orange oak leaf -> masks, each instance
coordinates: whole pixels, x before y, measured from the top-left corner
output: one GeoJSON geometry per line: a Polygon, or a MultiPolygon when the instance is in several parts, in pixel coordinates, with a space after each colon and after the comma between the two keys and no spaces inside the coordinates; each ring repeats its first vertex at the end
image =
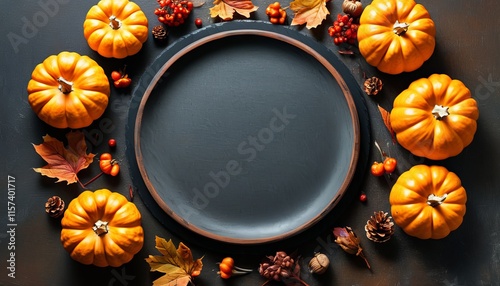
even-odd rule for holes
{"type": "Polygon", "coordinates": [[[330,13],[326,6],[326,0],[295,0],[290,3],[290,8],[295,14],[292,20],[291,25],[299,25],[306,24],[306,28],[309,29],[315,28],[323,22],[330,13]]]}
{"type": "Polygon", "coordinates": [[[210,10],[210,14],[212,18],[219,17],[224,20],[229,20],[233,19],[234,12],[235,12],[247,18],[250,18],[250,13],[255,11],[259,8],[253,4],[251,0],[214,0],[214,5],[210,10]]]}
{"type": "Polygon", "coordinates": [[[192,278],[198,276],[201,272],[203,265],[202,258],[194,260],[190,249],[184,244],[180,242],[178,247],[176,248],[172,241],[156,236],[155,240],[156,244],[156,248],[163,256],[151,255],[145,259],[150,266],[152,272],[155,271],[161,272],[166,274],[152,282],[154,286],[186,286],[191,282],[192,278]]]}
{"type": "Polygon", "coordinates": [[[395,133],[393,129],[392,128],[390,118],[390,113],[385,109],[379,105],[378,104],[378,109],[381,115],[383,122],[390,134],[392,139],[393,143],[396,143],[395,133]]]}
{"type": "Polygon", "coordinates": [[[67,181],[68,185],[79,181],[77,175],[79,171],[88,167],[93,161],[95,154],[90,153],[86,153],[87,147],[83,133],[79,131],[69,132],[66,136],[68,143],[68,148],[66,148],[62,142],[48,135],[43,136],[44,143],[37,145],[33,144],[36,152],[47,162],[46,166],[39,168],[34,168],[34,171],[51,178],[57,178],[58,182],[67,181]]]}

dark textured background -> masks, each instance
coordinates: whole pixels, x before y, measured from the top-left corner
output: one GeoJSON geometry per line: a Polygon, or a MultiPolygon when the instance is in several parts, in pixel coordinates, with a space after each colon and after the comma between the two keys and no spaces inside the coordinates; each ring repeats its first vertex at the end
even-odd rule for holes
{"type": "MultiPolygon", "coordinates": [[[[421,240],[407,236],[398,227],[392,240],[384,244],[375,244],[365,239],[363,227],[373,211],[389,210],[388,195],[393,182],[365,175],[362,188],[370,198],[365,205],[356,200],[357,194],[348,194],[343,204],[345,210],[329,223],[333,226],[351,225],[359,235],[366,254],[372,265],[372,271],[367,270],[360,259],[346,254],[332,241],[332,235],[327,231],[288,251],[298,250],[304,257],[302,264],[317,251],[327,254],[332,262],[328,273],[317,278],[303,271],[303,278],[311,285],[500,285],[500,214],[498,210],[500,182],[498,174],[500,155],[496,148],[500,138],[500,122],[497,109],[500,105],[500,61],[497,56],[500,44],[499,19],[500,8],[492,1],[434,1],[422,0],[435,22],[437,30],[437,45],[433,56],[418,71],[394,76],[383,74],[368,66],[361,56],[341,57],[361,86],[364,75],[380,77],[385,83],[383,92],[376,98],[366,98],[371,120],[372,137],[383,145],[399,162],[398,170],[403,171],[418,163],[439,164],[458,174],[468,193],[467,213],[461,227],[442,240],[421,240]],[[464,82],[478,102],[480,113],[477,132],[473,143],[458,156],[440,162],[429,162],[413,156],[398,146],[386,143],[392,141],[377,111],[377,103],[390,110],[394,97],[414,80],[433,73],[445,73],[464,82]]],[[[181,241],[174,228],[166,229],[152,216],[139,196],[134,199],[142,214],[145,233],[145,246],[130,263],[115,269],[81,265],[70,258],[59,242],[60,224],[44,214],[43,206],[48,197],[57,194],[68,202],[81,191],[76,184],[67,186],[33,172],[30,168],[45,165],[30,143],[41,143],[43,135],[49,134],[62,140],[67,131],[51,128],[39,120],[28,105],[26,89],[33,68],[46,57],[64,50],[73,51],[92,56],[108,73],[126,64],[129,75],[137,80],[166,46],[156,44],[151,36],[140,53],[124,60],[104,59],[90,49],[82,35],[82,25],[87,11],[95,2],[70,0],[52,0],[30,1],[2,1],[0,82],[3,102],[1,106],[0,155],[1,216],[0,229],[0,285],[150,285],[160,274],[150,272],[144,258],[154,253],[154,235],[181,241]],[[8,175],[16,177],[16,279],[7,278],[8,241],[7,230],[7,179],[8,175]],[[14,45],[8,40],[14,33],[23,39],[19,45],[14,45]],[[26,22],[36,23],[34,30],[22,30],[26,22]]],[[[127,166],[125,131],[133,87],[125,90],[112,89],[109,107],[103,117],[84,130],[88,136],[89,152],[102,153],[108,148],[105,142],[113,136],[119,143],[114,155],[122,160],[123,167],[119,178],[102,177],[92,187],[107,187],[126,195],[133,182],[127,166]]],[[[196,258],[205,255],[202,275],[195,280],[196,285],[260,285],[265,281],[257,273],[227,281],[218,279],[216,262],[231,254],[241,266],[256,269],[263,255],[274,253],[279,246],[240,248],[236,251],[232,247],[218,248],[208,247],[209,242],[193,236],[191,240],[183,238],[191,247],[196,258]]],[[[326,32],[336,14],[341,12],[340,1],[334,0],[328,4],[331,14],[321,27],[314,30],[296,28],[302,33],[323,43],[335,53],[337,49],[326,32]]],[[[207,10],[213,5],[208,2],[200,8],[195,9],[184,27],[170,32],[169,43],[197,28],[192,24],[195,17],[201,17],[206,25],[213,23],[207,10]]],[[[158,23],[153,13],[156,1],[136,1],[146,13],[152,27],[158,23]]],[[[254,1],[261,8],[251,16],[256,20],[266,20],[265,8],[271,1],[254,1]]],[[[96,165],[80,173],[83,181],[98,173],[96,165]]],[[[370,161],[378,159],[377,153],[372,153],[370,161]]]]}

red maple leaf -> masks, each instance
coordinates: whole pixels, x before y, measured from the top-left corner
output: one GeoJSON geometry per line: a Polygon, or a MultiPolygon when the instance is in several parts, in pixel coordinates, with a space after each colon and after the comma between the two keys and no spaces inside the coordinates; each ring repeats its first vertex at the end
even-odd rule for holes
{"type": "Polygon", "coordinates": [[[68,143],[67,149],[62,142],[48,135],[43,136],[44,142],[38,145],[33,144],[36,152],[47,162],[46,166],[39,168],[34,168],[34,171],[51,178],[57,178],[58,182],[67,181],[68,185],[79,181],[77,174],[80,170],[87,168],[93,161],[95,154],[90,153],[86,153],[87,148],[83,132],[78,131],[74,132],[69,132],[66,136],[68,143]]]}

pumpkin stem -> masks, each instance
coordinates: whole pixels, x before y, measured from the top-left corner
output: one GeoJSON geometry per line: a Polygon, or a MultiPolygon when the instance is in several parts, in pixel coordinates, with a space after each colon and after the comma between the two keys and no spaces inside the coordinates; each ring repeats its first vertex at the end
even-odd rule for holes
{"type": "Polygon", "coordinates": [[[59,84],[59,89],[62,93],[67,94],[71,92],[72,91],[73,83],[73,82],[68,81],[62,77],[59,77],[57,80],[59,84]]]}
{"type": "Polygon", "coordinates": [[[397,19],[396,22],[393,26],[393,31],[396,35],[400,36],[407,32],[409,25],[408,23],[400,23],[397,19]]]}
{"type": "Polygon", "coordinates": [[[447,196],[447,194],[445,194],[441,196],[437,196],[433,194],[432,194],[428,196],[427,203],[430,206],[435,207],[441,205],[445,200],[447,196]]]}
{"type": "Polygon", "coordinates": [[[99,236],[108,233],[108,222],[103,222],[105,221],[97,220],[99,221],[95,222],[93,228],[92,226],[93,231],[99,236]]]}
{"type": "Polygon", "coordinates": [[[115,18],[117,17],[113,15],[109,17],[110,22],[109,25],[112,29],[116,30],[120,28],[122,24],[122,23],[119,19],[115,18]]]}
{"type": "Polygon", "coordinates": [[[440,120],[449,115],[448,109],[450,108],[440,105],[435,105],[432,111],[432,113],[436,119],[440,120]]]}

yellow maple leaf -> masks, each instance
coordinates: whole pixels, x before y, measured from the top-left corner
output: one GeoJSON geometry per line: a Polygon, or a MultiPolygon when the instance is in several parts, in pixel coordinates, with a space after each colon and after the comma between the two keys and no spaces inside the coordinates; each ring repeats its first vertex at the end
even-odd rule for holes
{"type": "Polygon", "coordinates": [[[292,20],[291,25],[299,25],[306,24],[306,28],[309,29],[315,28],[323,22],[330,13],[326,7],[326,0],[295,0],[290,3],[290,8],[295,14],[292,20]]]}
{"type": "Polygon", "coordinates": [[[247,18],[250,18],[250,13],[256,11],[259,7],[254,5],[251,0],[214,0],[214,5],[210,10],[210,14],[212,18],[219,17],[224,20],[229,20],[233,19],[233,16],[235,12],[247,18]]]}
{"type": "Polygon", "coordinates": [[[175,246],[172,241],[156,236],[155,240],[156,244],[156,249],[163,255],[149,255],[149,257],[145,259],[148,263],[150,265],[151,271],[157,271],[166,274],[152,282],[154,286],[186,286],[191,282],[192,278],[198,276],[201,272],[203,265],[202,258],[194,260],[190,249],[184,243],[180,242],[177,248],[175,246]]]}

